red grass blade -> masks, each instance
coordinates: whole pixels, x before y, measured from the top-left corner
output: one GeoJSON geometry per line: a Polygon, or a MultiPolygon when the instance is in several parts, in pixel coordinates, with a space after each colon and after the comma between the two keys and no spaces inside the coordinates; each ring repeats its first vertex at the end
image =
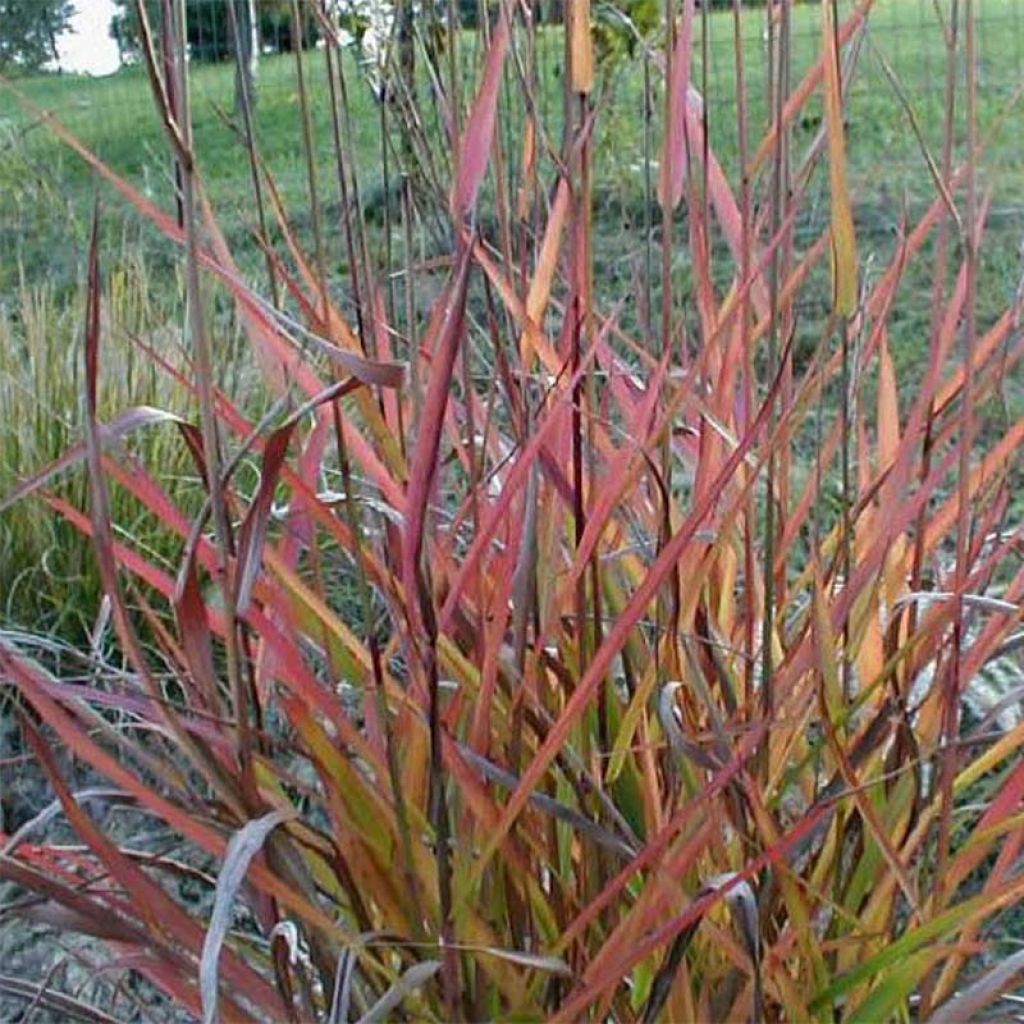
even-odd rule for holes
{"type": "Polygon", "coordinates": [[[451,194],[452,212],[457,221],[470,213],[473,208],[489,162],[495,130],[499,92],[509,39],[509,26],[503,5],[500,11],[487,56],[480,88],[469,117],[459,147],[457,170],[451,194]]]}
{"type": "Polygon", "coordinates": [[[235,580],[237,608],[240,614],[244,614],[249,606],[254,582],[261,566],[262,550],[275,491],[295,425],[291,422],[273,432],[268,440],[264,450],[260,482],[256,497],[247,512],[240,531],[238,545],[238,561],[235,580]]]}
{"type": "Polygon", "coordinates": [[[668,84],[668,107],[658,192],[659,202],[674,210],[681,200],[686,179],[691,147],[688,143],[688,120],[687,111],[690,101],[690,78],[695,0],[684,0],[671,65],[671,80],[668,84]]]}
{"type": "Polygon", "coordinates": [[[464,330],[463,320],[470,264],[470,251],[467,247],[463,253],[449,286],[438,301],[443,312],[436,324],[436,337],[433,341],[433,359],[421,417],[416,445],[411,462],[411,472],[405,504],[406,512],[402,558],[402,577],[407,599],[413,608],[419,589],[417,583],[427,509],[436,475],[441,432],[447,407],[455,360],[464,330]]]}

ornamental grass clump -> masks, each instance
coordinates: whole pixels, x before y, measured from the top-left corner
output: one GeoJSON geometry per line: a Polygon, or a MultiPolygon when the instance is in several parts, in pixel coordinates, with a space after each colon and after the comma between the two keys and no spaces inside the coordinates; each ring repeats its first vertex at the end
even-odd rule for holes
{"type": "Polygon", "coordinates": [[[1024,581],[1017,459],[1024,421],[1001,396],[1024,351],[1016,304],[991,317],[977,313],[990,194],[983,192],[976,77],[975,5],[966,0],[944,22],[949,102],[941,152],[920,139],[927,201],[906,211],[886,252],[859,238],[843,115],[875,4],[710,8],[684,0],[635,40],[634,65],[592,53],[589,3],[570,0],[562,27],[538,24],[529,5],[495,4],[473,36],[448,23],[395,31],[380,100],[383,225],[365,217],[349,105],[359,83],[330,19],[316,6],[324,52],[298,52],[297,136],[308,160],[309,211],[290,214],[241,114],[242,158],[251,160],[262,278],[242,275],[202,186],[203,155],[192,142],[181,2],[161,39],[142,21],[152,86],[180,177],[180,211],[152,203],[50,117],[50,127],[144,218],[181,247],[189,363],[183,369],[146,346],[153,368],[190,392],[190,407],[97,413],[112,366],[104,329],[101,216],[91,239],[82,345],[88,499],[81,508],[51,493],[45,470],[17,490],[92,538],[116,641],[86,682],[65,680],[36,652],[0,634],[0,679],[19,705],[23,736],[58,803],[3,840],[0,878],[37,898],[18,903],[21,915],[92,936],[108,950],[104,971],[140,977],[164,995],[152,1013],[229,1020],[802,1020],[969,1019],[1013,989],[1024,958],[988,959],[995,927],[1024,900],[1021,864],[1024,724],[966,701],[978,677],[1018,648],[1024,581]],[[602,228],[600,128],[622,77],[644,67],[647,118],[636,117],[646,181],[631,284],[604,276],[608,251],[626,243],[602,228]],[[266,391],[261,415],[221,386],[206,295],[230,302],[266,391]],[[187,510],[172,498],[160,466],[128,461],[116,442],[132,431],[176,430],[204,499],[187,510]],[[711,24],[735,33],[735,152],[718,154],[702,48],[711,24]],[[893,342],[911,272],[928,276],[930,311],[914,379],[898,379],[893,342]],[[111,522],[112,500],[126,493],[156,515],[179,554],[171,573],[111,522]],[[789,57],[796,16],[817,32],[816,59],[798,73],[789,57]],[[65,779],[67,754],[116,795],[85,801],[65,779]],[[767,77],[755,83],[745,42],[752,18],[766,28],[767,77]],[[140,848],[111,812],[126,802],[160,839],[140,848]],[[306,95],[330,96],[331,137],[314,138],[306,95]],[[797,145],[798,125],[815,104],[822,127],[797,145]],[[78,834],[73,847],[50,838],[55,819],[78,834]],[[201,880],[202,899],[181,895],[181,876],[201,880]],[[558,38],[559,74],[545,60],[558,38]],[[823,188],[829,216],[812,218],[823,188]]]}

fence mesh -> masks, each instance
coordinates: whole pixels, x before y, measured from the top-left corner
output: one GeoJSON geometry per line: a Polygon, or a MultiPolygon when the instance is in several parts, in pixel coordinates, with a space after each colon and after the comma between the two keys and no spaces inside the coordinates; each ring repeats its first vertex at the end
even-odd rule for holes
{"type": "MultiPolygon", "coordinates": [[[[852,180],[865,230],[891,231],[905,207],[934,192],[922,146],[939,160],[943,135],[946,66],[942,19],[948,17],[950,0],[876,0],[848,90],[848,127],[852,180]],[[920,127],[920,137],[910,127],[911,113],[920,127]]],[[[96,184],[77,157],[55,143],[37,115],[0,90],[0,289],[41,274],[72,281],[80,267],[81,245],[96,184]]],[[[165,202],[172,199],[170,162],[145,73],[129,40],[125,45],[126,66],[104,79],[48,74],[21,79],[20,86],[34,103],[57,116],[104,160],[151,196],[165,202]]],[[[190,0],[190,74],[197,145],[210,191],[223,212],[237,214],[238,229],[251,229],[251,203],[246,185],[244,154],[228,124],[235,105],[235,77],[227,0],[190,0]]],[[[260,52],[256,77],[255,129],[261,149],[287,200],[304,203],[307,177],[303,155],[294,29],[279,0],[257,0],[260,52]]],[[[992,128],[1024,82],[1024,0],[985,0],[976,4],[982,132],[992,128]]],[[[736,136],[733,17],[728,9],[696,18],[695,75],[706,88],[712,139],[727,168],[735,168],[736,136]]],[[[989,146],[984,162],[985,179],[994,189],[993,219],[1014,234],[1024,203],[1024,146],[1014,111],[989,146]]],[[[609,168],[625,168],[622,182],[604,182],[613,192],[639,188],[640,119],[632,109],[639,73],[629,68],[615,76],[625,96],[603,130],[609,168]]],[[[380,176],[379,113],[360,77],[354,48],[349,67],[357,93],[357,145],[369,193],[380,176]]],[[[303,56],[309,66],[317,162],[329,184],[334,163],[321,53],[314,44],[303,56]]],[[[796,5],[793,10],[792,80],[798,82],[820,49],[818,4],[796,5]]],[[[752,96],[763,96],[767,64],[763,8],[744,20],[743,57],[752,96]]],[[[552,29],[547,42],[553,66],[559,62],[558,32],[552,29]]],[[[808,143],[818,127],[810,117],[798,128],[808,143]]],[[[852,0],[842,0],[840,12],[852,10],[852,0]]],[[[1003,244],[1017,250],[1009,234],[1003,244]]]]}

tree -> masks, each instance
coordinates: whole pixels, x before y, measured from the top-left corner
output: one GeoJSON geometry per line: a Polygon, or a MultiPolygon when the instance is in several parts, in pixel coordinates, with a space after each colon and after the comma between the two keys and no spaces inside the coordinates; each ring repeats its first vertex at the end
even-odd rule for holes
{"type": "MultiPolygon", "coordinates": [[[[257,0],[258,33],[262,46],[276,52],[293,52],[295,45],[293,11],[291,0],[257,0]]],[[[320,38],[319,24],[310,4],[310,0],[300,0],[298,7],[302,13],[301,35],[304,47],[308,48],[314,45],[320,38]]]]}
{"type": "MultiPolygon", "coordinates": [[[[228,59],[233,52],[226,4],[218,0],[186,0],[186,32],[190,58],[199,61],[219,61],[228,59]]],[[[115,0],[115,13],[111,22],[110,33],[117,43],[123,60],[139,60],[142,54],[141,33],[135,0],[115,0]]],[[[157,0],[146,0],[145,5],[150,28],[156,36],[161,30],[163,21],[162,4],[157,0]]]]}
{"type": "MultiPolygon", "coordinates": [[[[190,57],[195,61],[218,62],[234,58],[234,43],[230,24],[229,5],[225,0],[186,0],[186,31],[190,57]]],[[[274,52],[288,52],[294,49],[291,0],[256,0],[255,7],[256,34],[260,48],[274,52]]],[[[116,12],[111,23],[111,35],[117,42],[123,58],[136,61],[140,56],[140,34],[135,0],[115,0],[116,12]]],[[[303,20],[302,35],[305,47],[313,45],[319,38],[318,23],[308,0],[304,0],[300,5],[303,20]]],[[[146,8],[151,26],[156,32],[161,24],[159,0],[146,0],[146,8]]],[[[246,28],[252,11],[247,3],[236,3],[235,10],[241,27],[246,28]]]]}
{"type": "Polygon", "coordinates": [[[57,57],[56,40],[68,27],[75,10],[72,0],[0,0],[0,69],[14,65],[28,69],[36,68],[57,57]]]}

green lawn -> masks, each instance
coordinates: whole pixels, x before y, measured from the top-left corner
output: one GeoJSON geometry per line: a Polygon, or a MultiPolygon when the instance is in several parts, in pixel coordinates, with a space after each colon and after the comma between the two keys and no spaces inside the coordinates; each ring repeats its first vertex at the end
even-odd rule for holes
{"type": "MultiPolygon", "coordinates": [[[[20,257],[33,277],[37,274],[60,281],[68,274],[75,278],[74,259],[81,256],[81,244],[67,251],[67,232],[80,243],[96,186],[92,172],[73,154],[52,138],[9,94],[0,92],[0,242],[3,251],[0,289],[11,288],[20,257]]],[[[173,199],[167,143],[155,113],[145,72],[136,66],[104,79],[64,76],[36,76],[17,83],[37,105],[53,112],[107,163],[167,207],[173,199]]],[[[253,222],[248,159],[216,111],[233,112],[233,72],[230,65],[197,65],[192,76],[195,145],[213,199],[228,228],[248,228],[253,222]]],[[[299,103],[294,60],[291,56],[264,57],[260,66],[257,123],[262,153],[280,180],[286,199],[304,199],[306,175],[301,145],[299,103]]],[[[333,164],[326,89],[312,90],[319,164],[324,170],[323,190],[326,198],[336,198],[328,173],[333,164]]],[[[370,158],[378,135],[372,102],[364,88],[354,88],[359,148],[370,158]]],[[[309,54],[317,86],[322,80],[322,54],[309,54]]],[[[100,187],[105,201],[117,206],[109,188],[100,187]]]]}
{"type": "MultiPolygon", "coordinates": [[[[944,53],[931,0],[878,0],[849,97],[849,159],[860,220],[867,235],[889,236],[905,198],[912,201],[933,191],[918,143],[882,68],[881,53],[899,76],[933,152],[938,159],[942,128],[944,53]]],[[[29,277],[73,275],[78,247],[67,245],[69,237],[80,239],[83,217],[95,190],[91,173],[19,108],[11,94],[0,92],[0,290],[11,287],[20,256],[29,277]]],[[[106,161],[165,203],[171,196],[166,144],[152,108],[146,74],[132,67],[106,79],[39,75],[18,83],[35,102],[54,112],[106,161]]],[[[637,61],[617,69],[613,102],[602,118],[596,177],[600,219],[617,232],[623,215],[642,211],[644,171],[641,63],[637,61]]],[[[196,145],[214,201],[230,228],[252,226],[248,161],[213,106],[231,111],[234,73],[230,65],[196,65],[192,78],[196,145]]],[[[306,187],[294,58],[287,55],[265,57],[260,64],[257,127],[263,153],[293,204],[305,203],[306,187]]],[[[1017,0],[988,0],[980,7],[981,123],[988,127],[1024,77],[1024,4],[1017,0]]],[[[727,172],[737,177],[733,30],[730,12],[709,14],[707,82],[712,141],[727,172]]],[[[1012,117],[984,159],[986,177],[996,190],[996,221],[1005,221],[1024,196],[1024,148],[1012,117]]],[[[361,176],[369,193],[380,179],[379,113],[370,92],[347,61],[361,176]]],[[[337,193],[322,53],[307,54],[323,201],[333,203],[337,193]]],[[[756,138],[764,118],[765,51],[762,12],[751,10],[744,19],[744,57],[752,102],[751,132],[756,138]]],[[[817,4],[794,9],[793,77],[799,80],[821,44],[817,4]]],[[[551,29],[542,36],[551,94],[550,110],[557,115],[560,38],[551,29]]],[[[811,118],[797,130],[798,151],[818,130],[811,118]]],[[[694,76],[703,82],[702,41],[697,39],[694,76]]],[[[424,103],[426,126],[441,136],[435,113],[424,103]]],[[[475,47],[475,36],[466,34],[464,48],[475,47]]],[[[818,182],[824,204],[824,180],[818,182]]]]}

